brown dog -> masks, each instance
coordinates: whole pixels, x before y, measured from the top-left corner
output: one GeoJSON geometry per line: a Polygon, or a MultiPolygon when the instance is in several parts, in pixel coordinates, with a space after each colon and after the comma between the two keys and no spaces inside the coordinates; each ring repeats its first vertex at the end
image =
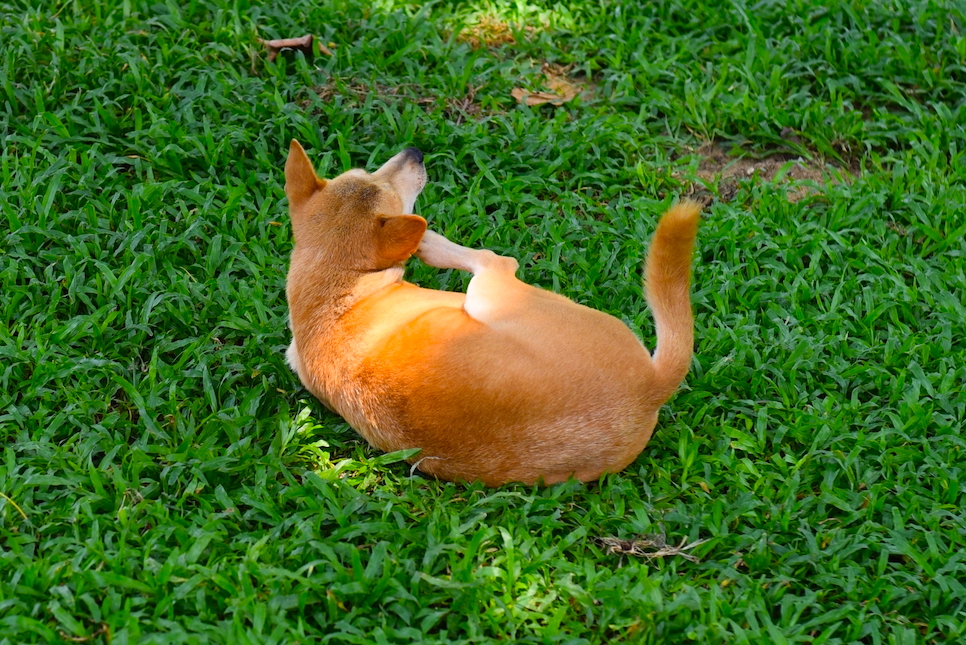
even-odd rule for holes
{"type": "Polygon", "coordinates": [[[699,217],[698,204],[679,202],[661,219],[649,252],[646,271],[646,296],[656,322],[657,346],[653,359],[630,329],[617,319],[516,279],[517,261],[488,251],[464,248],[427,229],[425,219],[410,213],[426,179],[422,153],[412,147],[393,157],[372,175],[357,168],[328,181],[318,178],[301,145],[293,139],[285,171],[295,244],[286,286],[294,339],[286,356],[304,385],[326,406],[342,415],[371,445],[383,451],[422,448],[413,461],[424,472],[450,480],[480,480],[490,486],[512,481],[555,483],[574,477],[585,481],[626,468],[650,440],[660,408],[684,380],[692,354],[693,328],[689,291],[691,255],[699,217]],[[466,270],[474,274],[465,294],[424,289],[403,281],[403,263],[414,254],[430,266],[466,270]]]}

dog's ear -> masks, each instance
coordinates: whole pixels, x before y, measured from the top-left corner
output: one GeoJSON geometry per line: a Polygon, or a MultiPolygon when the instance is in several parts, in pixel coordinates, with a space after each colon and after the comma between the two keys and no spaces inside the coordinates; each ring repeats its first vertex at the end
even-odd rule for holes
{"type": "Polygon", "coordinates": [[[427,221],[418,215],[399,215],[390,217],[382,217],[378,219],[377,250],[380,259],[389,263],[385,266],[390,266],[408,259],[417,249],[427,229],[427,221]]]}
{"type": "Polygon", "coordinates": [[[309,159],[299,142],[293,138],[285,168],[285,176],[286,180],[285,191],[290,203],[290,207],[294,208],[300,206],[311,197],[314,193],[323,188],[326,184],[325,180],[318,178],[309,159]]]}

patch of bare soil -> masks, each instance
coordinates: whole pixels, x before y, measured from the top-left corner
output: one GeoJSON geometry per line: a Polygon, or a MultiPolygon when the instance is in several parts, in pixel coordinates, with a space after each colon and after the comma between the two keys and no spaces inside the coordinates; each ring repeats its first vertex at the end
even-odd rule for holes
{"type": "MultiPolygon", "coordinates": [[[[372,94],[384,100],[407,100],[421,106],[430,114],[441,106],[446,116],[453,120],[457,126],[469,121],[478,121],[490,115],[504,113],[499,107],[494,107],[492,100],[486,108],[476,99],[482,86],[467,85],[466,92],[462,97],[445,97],[441,99],[416,84],[406,83],[395,86],[354,82],[338,83],[331,80],[308,91],[313,91],[323,102],[331,102],[337,95],[356,105],[364,103],[368,95],[372,94]]],[[[574,65],[564,67],[544,62],[540,67],[541,77],[534,76],[532,85],[541,89],[530,91],[515,87],[511,94],[517,101],[532,106],[547,103],[558,107],[580,95],[586,100],[594,98],[598,88],[590,78],[572,72],[574,65]]],[[[309,109],[313,102],[306,98],[297,102],[302,109],[309,109]]]]}
{"type": "MultiPolygon", "coordinates": [[[[402,84],[395,87],[381,84],[369,85],[361,83],[345,83],[342,90],[334,83],[327,83],[314,88],[315,92],[322,101],[331,102],[337,94],[357,105],[364,103],[368,95],[373,94],[386,101],[404,100],[414,102],[428,112],[432,113],[439,103],[438,97],[426,96],[425,90],[414,84],[402,84]]],[[[479,87],[468,86],[466,95],[458,98],[453,97],[443,98],[443,108],[446,115],[458,125],[470,120],[477,120],[484,117],[483,108],[475,100],[479,87]]],[[[308,109],[312,102],[304,98],[298,104],[304,109],[308,109]]]]}
{"type": "Polygon", "coordinates": [[[850,180],[852,175],[849,171],[819,159],[806,159],[795,154],[779,153],[757,158],[734,153],[730,143],[727,147],[708,141],[692,153],[700,157],[699,165],[693,176],[700,181],[692,183],[690,194],[698,197],[707,192],[703,187],[709,184],[717,187],[719,198],[726,202],[733,199],[741,182],[758,178],[766,182],[772,182],[788,185],[788,201],[795,203],[808,196],[821,193],[824,186],[850,180]]]}

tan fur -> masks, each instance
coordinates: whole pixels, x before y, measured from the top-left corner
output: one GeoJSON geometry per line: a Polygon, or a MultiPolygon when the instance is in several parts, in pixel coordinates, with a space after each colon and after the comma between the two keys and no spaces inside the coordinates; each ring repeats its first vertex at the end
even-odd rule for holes
{"type": "Polygon", "coordinates": [[[647,299],[656,321],[657,347],[654,360],[636,337],[620,320],[517,280],[515,260],[458,245],[426,229],[426,220],[409,213],[426,177],[421,154],[413,149],[398,154],[372,175],[356,169],[328,181],[318,179],[302,147],[293,140],[285,170],[295,243],[286,287],[294,339],[287,358],[305,386],[328,407],[342,415],[371,444],[382,451],[422,448],[413,461],[422,471],[449,480],[480,480],[491,486],[511,481],[555,483],[570,478],[591,480],[626,467],[639,455],[652,435],[659,409],[683,381],[692,355],[693,327],[689,296],[691,254],[699,217],[699,205],[679,202],[661,219],[649,252],[646,273],[647,299]],[[423,289],[403,281],[403,264],[413,253],[432,266],[473,272],[466,294],[423,289]]]}

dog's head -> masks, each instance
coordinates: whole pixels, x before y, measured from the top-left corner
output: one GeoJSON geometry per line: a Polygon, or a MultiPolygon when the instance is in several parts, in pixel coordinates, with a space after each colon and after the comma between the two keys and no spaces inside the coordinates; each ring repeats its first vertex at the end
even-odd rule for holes
{"type": "Polygon", "coordinates": [[[412,213],[415,200],[427,182],[422,153],[417,148],[408,148],[393,157],[373,174],[361,169],[350,170],[331,180],[319,179],[301,144],[293,139],[285,169],[285,189],[289,202],[296,247],[324,253],[328,261],[335,262],[345,269],[366,272],[384,269],[407,260],[417,249],[426,229],[426,220],[412,213]]]}

